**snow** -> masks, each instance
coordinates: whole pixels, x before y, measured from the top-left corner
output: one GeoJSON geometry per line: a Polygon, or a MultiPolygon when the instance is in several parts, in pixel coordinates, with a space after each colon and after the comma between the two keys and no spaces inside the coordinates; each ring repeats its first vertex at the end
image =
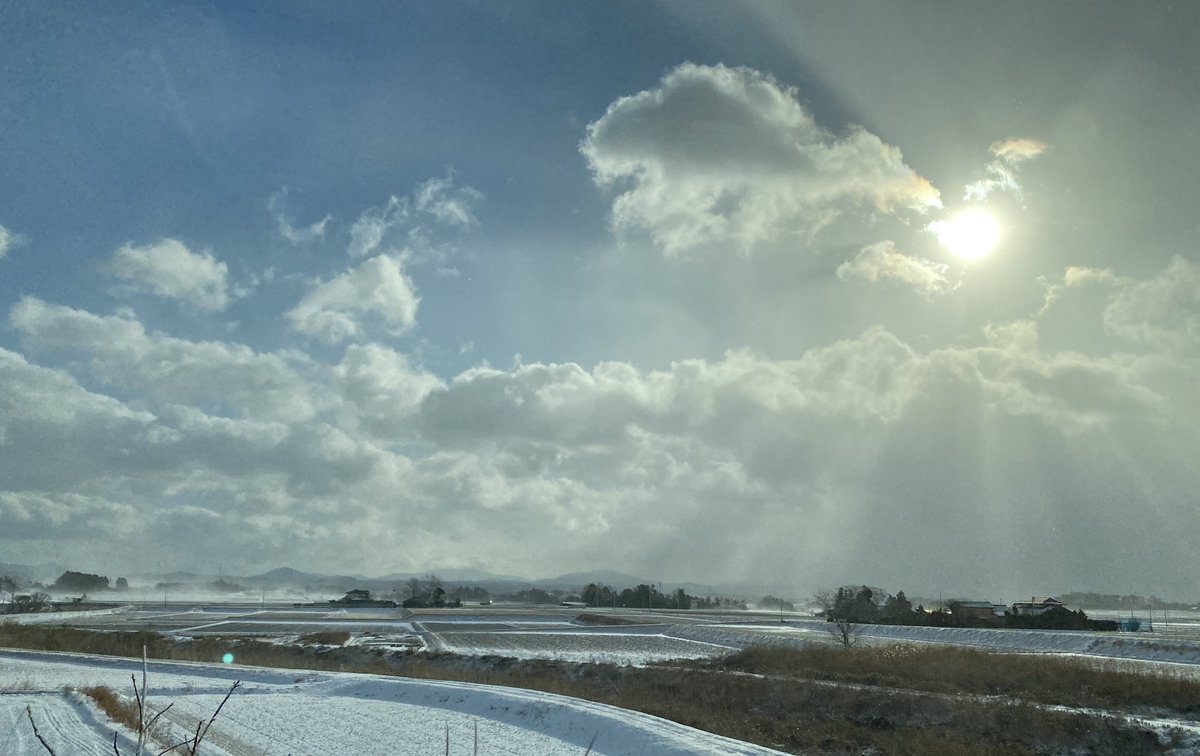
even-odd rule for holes
{"type": "MultiPolygon", "coordinates": [[[[517,756],[581,754],[591,742],[595,754],[773,754],[777,751],[735,741],[647,715],[559,695],[496,686],[343,673],[331,673],[173,662],[150,662],[150,704],[175,703],[167,717],[178,738],[215,709],[234,679],[241,679],[244,686],[231,697],[211,733],[205,752],[238,756],[253,754],[426,754],[442,752],[448,732],[452,754],[471,754],[477,730],[481,752],[517,756]]],[[[23,717],[25,705],[31,705],[40,730],[60,753],[111,753],[112,724],[88,704],[63,695],[63,686],[106,685],[123,694],[131,691],[130,674],[141,669],[137,661],[80,655],[0,650],[0,720],[14,736],[0,741],[0,756],[36,753],[40,749],[23,717]]]]}
{"type": "Polygon", "coordinates": [[[530,659],[551,659],[575,662],[591,662],[638,666],[661,661],[712,657],[737,651],[739,647],[703,641],[671,637],[658,633],[590,632],[442,632],[437,634],[443,650],[466,655],[496,655],[530,659]]]}
{"type": "Polygon", "coordinates": [[[77,611],[79,612],[63,611],[38,612],[8,615],[3,616],[0,621],[21,624],[52,623],[59,623],[77,619],[103,617],[129,612],[136,608],[132,605],[125,605],[119,607],[104,609],[77,611]]]}
{"type": "MultiPolygon", "coordinates": [[[[857,626],[860,641],[872,643],[924,643],[974,647],[1010,652],[1045,653],[1187,665],[1200,665],[1200,643],[1159,637],[1152,634],[1123,634],[1108,632],[978,628],[948,628],[865,624],[857,626]]],[[[755,644],[794,645],[816,642],[832,642],[827,623],[821,620],[799,620],[781,624],[760,625],[739,624],[680,625],[671,629],[670,636],[739,647],[755,644]]]]}

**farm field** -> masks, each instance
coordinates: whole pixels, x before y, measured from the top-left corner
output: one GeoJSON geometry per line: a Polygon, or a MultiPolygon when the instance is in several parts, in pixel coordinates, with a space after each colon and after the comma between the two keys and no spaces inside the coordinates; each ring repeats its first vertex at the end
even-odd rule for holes
{"type": "MultiPolygon", "coordinates": [[[[93,612],[26,615],[21,619],[98,630],[147,630],[182,638],[241,636],[286,643],[314,633],[348,633],[351,643],[406,650],[421,649],[466,654],[640,665],[672,658],[706,658],[754,645],[798,646],[834,643],[825,621],[798,614],[779,618],[753,613],[652,612],[600,609],[585,610],[552,606],[473,607],[467,610],[344,609],[240,606],[211,604],[199,607],[116,607],[104,613],[93,612]]],[[[1153,632],[1129,633],[859,625],[859,643],[912,643],[963,646],[1033,653],[1056,653],[1170,666],[1200,675],[1200,615],[1179,613],[1168,622],[1155,621],[1153,632]]]]}
{"type": "MultiPolygon", "coordinates": [[[[482,748],[481,753],[583,753],[596,730],[584,737],[574,725],[554,724],[580,706],[617,706],[708,729],[789,752],[826,753],[849,725],[856,742],[884,744],[922,737],[930,711],[954,726],[937,735],[939,747],[961,748],[983,731],[1007,730],[1023,718],[1011,705],[1032,695],[1042,737],[1064,737],[1078,745],[1093,742],[1068,733],[1093,732],[1094,738],[1123,738],[1120,748],[1093,752],[1123,754],[1139,741],[1153,754],[1200,742],[1200,727],[1181,696],[1141,697],[1142,681],[1156,691],[1200,680],[1200,644],[1153,634],[862,625],[855,652],[844,657],[824,621],[796,615],[780,618],[750,613],[616,612],[540,606],[429,610],[340,610],[206,605],[202,607],[115,607],[106,613],[40,615],[30,627],[2,630],[12,646],[135,655],[147,641],[130,630],[153,630],[167,638],[151,640],[151,695],[176,701],[172,727],[187,729],[216,705],[234,676],[248,680],[237,699],[250,701],[213,742],[215,754],[315,753],[333,742],[323,729],[343,725],[365,730],[376,720],[386,720],[377,737],[400,738],[408,731],[413,750],[372,751],[374,739],[353,753],[441,753],[449,736],[452,753],[472,753],[475,729],[513,747],[482,748]],[[848,666],[844,672],[819,672],[819,659],[883,660],[884,670],[917,654],[932,665],[969,660],[983,673],[993,667],[987,652],[1002,652],[995,663],[1016,671],[1030,654],[1059,658],[1027,663],[1024,672],[997,676],[1018,698],[990,695],[996,689],[965,678],[966,699],[945,688],[942,676],[925,683],[848,666]],[[1081,658],[1094,674],[1134,674],[1106,684],[1093,677],[1059,690],[1035,671],[1081,658]],[[510,685],[502,701],[453,686],[510,685]],[[1094,689],[1130,691],[1117,699],[1086,693],[1094,689]],[[593,701],[568,705],[549,694],[566,694],[593,701]],[[278,747],[302,733],[303,745],[278,747]],[[1152,700],[1168,702],[1166,710],[1150,709],[1152,700]],[[788,659],[808,659],[803,667],[791,667],[788,659]],[[841,710],[857,712],[848,726],[841,710]],[[890,722],[884,732],[871,722],[890,722]],[[228,654],[230,664],[213,664],[228,654]]],[[[59,735],[66,753],[94,753],[87,735],[112,729],[88,700],[62,688],[99,683],[126,692],[134,662],[120,657],[0,650],[0,726],[22,727],[23,706],[45,704],[45,727],[59,735]]],[[[694,741],[679,751],[647,746],[644,734],[593,748],[593,753],[760,753],[694,741]]]]}

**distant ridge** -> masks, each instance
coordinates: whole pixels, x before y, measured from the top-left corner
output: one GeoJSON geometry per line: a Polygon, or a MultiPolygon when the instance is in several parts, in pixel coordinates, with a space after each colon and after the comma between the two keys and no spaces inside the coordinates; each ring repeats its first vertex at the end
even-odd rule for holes
{"type": "Polygon", "coordinates": [[[603,569],[569,573],[550,578],[534,581],[536,585],[569,588],[582,588],[591,583],[606,585],[617,589],[630,588],[644,584],[656,584],[663,581],[652,581],[615,570],[603,569]]]}

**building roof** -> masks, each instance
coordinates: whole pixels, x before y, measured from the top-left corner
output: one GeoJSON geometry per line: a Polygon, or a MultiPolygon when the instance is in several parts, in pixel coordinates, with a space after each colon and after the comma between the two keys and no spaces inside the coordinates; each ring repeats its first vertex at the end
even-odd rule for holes
{"type": "Polygon", "coordinates": [[[965,608],[986,608],[990,610],[995,606],[991,601],[974,601],[956,600],[950,602],[950,606],[952,607],[956,605],[965,608]]]}

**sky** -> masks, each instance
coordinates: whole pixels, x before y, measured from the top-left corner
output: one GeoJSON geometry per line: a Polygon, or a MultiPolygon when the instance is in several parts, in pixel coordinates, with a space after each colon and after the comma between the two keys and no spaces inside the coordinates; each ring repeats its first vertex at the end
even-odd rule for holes
{"type": "Polygon", "coordinates": [[[846,582],[1002,600],[1080,590],[1196,598],[1200,544],[1200,266],[1199,7],[1194,4],[789,2],[128,3],[106,7],[18,0],[0,5],[0,562],[57,562],[107,575],[178,569],[242,575],[285,565],[316,572],[376,574],[459,567],[535,577],[608,567],[662,581],[774,583],[799,596],[846,582]]]}

